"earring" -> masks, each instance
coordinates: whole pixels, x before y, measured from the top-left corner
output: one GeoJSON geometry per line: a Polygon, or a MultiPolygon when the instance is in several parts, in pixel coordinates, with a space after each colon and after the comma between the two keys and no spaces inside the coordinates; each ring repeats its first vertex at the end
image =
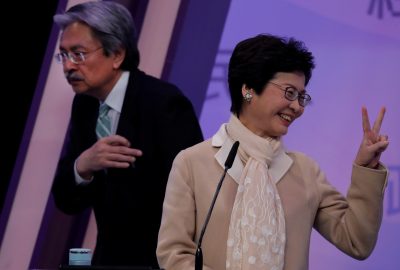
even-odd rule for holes
{"type": "Polygon", "coordinates": [[[246,102],[250,103],[251,100],[253,96],[252,95],[250,91],[251,90],[246,90],[246,92],[244,96],[243,97],[246,102]]]}

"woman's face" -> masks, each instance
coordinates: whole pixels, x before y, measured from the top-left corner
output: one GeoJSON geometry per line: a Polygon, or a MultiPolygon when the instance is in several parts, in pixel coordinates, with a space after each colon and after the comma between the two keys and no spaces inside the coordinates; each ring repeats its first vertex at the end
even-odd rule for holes
{"type": "MultiPolygon", "coordinates": [[[[243,108],[239,118],[244,125],[254,133],[262,137],[271,137],[275,138],[285,135],[288,131],[289,126],[299,117],[304,113],[304,107],[300,106],[298,100],[291,101],[285,98],[285,93],[284,89],[287,87],[292,87],[296,89],[301,93],[305,93],[305,77],[303,73],[299,72],[292,72],[288,73],[284,72],[278,72],[266,85],[260,95],[257,95],[253,89],[250,90],[253,96],[250,102],[243,101],[243,108]]],[[[242,97],[246,92],[247,86],[243,84],[242,91],[242,97]]]]}

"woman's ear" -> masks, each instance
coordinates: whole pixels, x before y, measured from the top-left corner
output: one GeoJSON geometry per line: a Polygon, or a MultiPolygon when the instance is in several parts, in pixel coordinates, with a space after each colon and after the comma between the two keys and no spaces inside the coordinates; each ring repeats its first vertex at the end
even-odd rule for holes
{"type": "Polygon", "coordinates": [[[245,83],[244,85],[243,83],[241,90],[243,98],[244,96],[245,95],[248,88],[245,83]]]}
{"type": "Polygon", "coordinates": [[[243,98],[246,102],[250,103],[250,102],[253,97],[253,90],[249,88],[248,88],[246,84],[243,84],[242,87],[242,94],[243,98]]]}

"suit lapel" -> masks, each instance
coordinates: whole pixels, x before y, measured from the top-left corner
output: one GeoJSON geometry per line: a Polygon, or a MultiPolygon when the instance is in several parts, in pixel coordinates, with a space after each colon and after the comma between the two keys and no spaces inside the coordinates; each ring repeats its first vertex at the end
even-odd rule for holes
{"type": "Polygon", "coordinates": [[[138,91],[141,89],[139,76],[141,74],[137,71],[132,71],[130,75],[121,112],[121,113],[117,129],[117,134],[122,136],[128,139],[132,143],[132,147],[139,146],[137,145],[138,139],[138,131],[140,126],[139,101],[140,99],[138,91]]]}

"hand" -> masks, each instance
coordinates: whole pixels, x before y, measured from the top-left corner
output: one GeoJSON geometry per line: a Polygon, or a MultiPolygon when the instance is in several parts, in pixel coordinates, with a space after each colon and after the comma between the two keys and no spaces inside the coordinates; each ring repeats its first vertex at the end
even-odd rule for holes
{"type": "Polygon", "coordinates": [[[358,152],[355,160],[355,164],[366,167],[371,168],[377,168],[379,164],[380,157],[382,152],[385,151],[389,144],[388,136],[379,134],[381,126],[384,116],[386,110],[385,107],[382,107],[377,118],[374,123],[374,124],[371,130],[367,109],[364,107],[362,107],[362,124],[364,135],[358,152]]]}
{"type": "Polygon", "coordinates": [[[81,154],[78,158],[76,163],[78,175],[85,179],[90,179],[95,171],[97,171],[108,168],[127,168],[136,161],[137,157],[142,156],[142,150],[130,148],[130,142],[124,137],[117,135],[112,135],[100,139],[92,146],[81,154]]]}

